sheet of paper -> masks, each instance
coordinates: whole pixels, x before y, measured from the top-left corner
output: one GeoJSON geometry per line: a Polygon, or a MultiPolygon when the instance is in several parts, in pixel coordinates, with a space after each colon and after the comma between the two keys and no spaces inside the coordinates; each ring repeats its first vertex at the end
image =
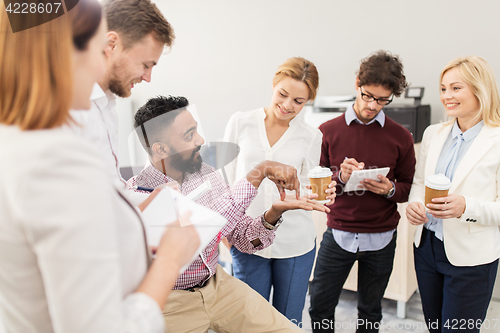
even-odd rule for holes
{"type": "Polygon", "coordinates": [[[347,192],[359,190],[363,190],[363,185],[360,183],[365,179],[370,179],[380,181],[378,178],[378,175],[386,176],[391,168],[387,167],[382,167],[384,168],[370,169],[356,170],[352,172],[351,176],[347,182],[344,187],[344,191],[347,192]]]}
{"type": "MultiPolygon", "coordinates": [[[[146,229],[148,244],[152,246],[158,246],[166,225],[173,222],[177,219],[177,211],[180,216],[186,211],[190,210],[192,213],[190,220],[198,232],[200,239],[200,246],[191,261],[195,259],[217,234],[228,221],[219,214],[190,200],[178,192],[166,186],[147,207],[142,214],[146,229]]],[[[188,264],[181,269],[181,273],[190,265],[188,264]]]]}

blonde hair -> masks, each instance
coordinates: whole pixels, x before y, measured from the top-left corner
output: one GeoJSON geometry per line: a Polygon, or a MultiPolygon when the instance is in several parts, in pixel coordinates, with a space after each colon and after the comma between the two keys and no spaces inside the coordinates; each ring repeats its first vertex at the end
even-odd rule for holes
{"type": "Polygon", "coordinates": [[[449,62],[442,71],[440,77],[440,82],[442,82],[443,77],[447,71],[456,68],[460,76],[470,87],[473,93],[478,100],[480,107],[477,116],[478,121],[481,117],[486,125],[494,127],[500,127],[500,99],[494,74],[492,69],[488,63],[482,58],[478,56],[467,56],[465,57],[459,57],[449,62]]]}
{"type": "Polygon", "coordinates": [[[69,15],[64,15],[46,23],[47,17],[42,14],[31,15],[17,19],[22,20],[21,25],[36,26],[13,34],[3,2],[0,7],[0,123],[17,126],[23,130],[49,129],[59,126],[67,122],[72,99],[73,87],[73,66],[72,62],[73,50],[71,21],[69,15]]]}
{"type": "Polygon", "coordinates": [[[273,79],[273,86],[275,86],[282,80],[286,77],[290,77],[294,79],[305,83],[308,88],[309,92],[309,100],[314,100],[316,96],[318,85],[319,87],[319,75],[315,65],[312,62],[301,57],[294,57],[286,60],[283,64],[279,66],[277,71],[273,79]]]}

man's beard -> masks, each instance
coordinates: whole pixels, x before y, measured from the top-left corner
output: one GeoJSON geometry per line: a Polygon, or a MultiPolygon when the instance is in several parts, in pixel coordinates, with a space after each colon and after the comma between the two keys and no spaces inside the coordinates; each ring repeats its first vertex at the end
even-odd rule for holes
{"type": "MultiPolygon", "coordinates": [[[[192,174],[193,173],[201,170],[202,162],[202,157],[200,156],[195,157],[195,154],[200,151],[201,147],[200,145],[192,150],[191,157],[187,159],[184,159],[181,153],[177,153],[172,147],[170,147],[171,151],[175,154],[170,156],[166,159],[169,160],[171,166],[175,169],[184,173],[188,173],[192,174]]],[[[182,152],[185,153],[187,152],[182,152]]]]}
{"type": "Polygon", "coordinates": [[[115,79],[109,79],[108,84],[109,90],[114,94],[120,97],[125,98],[130,96],[131,95],[131,91],[124,88],[122,84],[119,80],[115,79]]]}
{"type": "Polygon", "coordinates": [[[122,70],[119,65],[115,64],[113,64],[111,69],[108,73],[108,87],[111,92],[116,95],[123,98],[129,97],[131,94],[131,89],[126,90],[128,89],[124,85],[122,81],[117,74],[118,73],[122,73],[124,72],[119,72],[122,70]]]}

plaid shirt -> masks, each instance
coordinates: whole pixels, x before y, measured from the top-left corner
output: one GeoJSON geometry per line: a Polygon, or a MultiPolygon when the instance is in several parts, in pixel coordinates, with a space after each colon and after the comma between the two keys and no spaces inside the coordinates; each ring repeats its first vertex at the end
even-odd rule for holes
{"type": "MultiPolygon", "coordinates": [[[[240,180],[230,189],[218,172],[204,162],[200,171],[192,174],[186,174],[181,189],[181,194],[186,195],[197,188],[209,178],[212,188],[199,198],[196,202],[215,211],[225,217],[228,221],[221,231],[221,237],[215,237],[177,280],[174,289],[187,289],[204,283],[215,274],[219,256],[218,244],[221,238],[227,237],[228,241],[242,252],[251,254],[272,244],[275,236],[275,230],[268,230],[261,224],[261,217],[253,218],[246,216],[245,212],[258,191],[245,179],[240,180]],[[259,238],[262,244],[255,248],[251,241],[259,238]]],[[[153,166],[149,165],[136,176],[130,179],[127,183],[128,187],[139,186],[153,188],[165,183],[173,181],[173,179],[165,175],[153,166]]]]}

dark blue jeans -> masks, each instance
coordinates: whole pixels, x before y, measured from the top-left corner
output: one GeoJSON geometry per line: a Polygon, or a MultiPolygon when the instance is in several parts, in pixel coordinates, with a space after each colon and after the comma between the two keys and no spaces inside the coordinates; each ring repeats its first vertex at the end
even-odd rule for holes
{"type": "Polygon", "coordinates": [[[380,250],[353,253],[343,250],[334,240],[331,229],[327,229],[323,236],[314,272],[314,278],[310,285],[311,305],[309,310],[313,332],[334,332],[335,309],[338,303],[343,286],[355,261],[358,261],[358,284],[357,288],[358,300],[358,323],[356,332],[377,332],[382,316],[381,302],[392,271],[396,244],[396,231],[390,243],[384,248],[380,250]]]}
{"type": "MultiPolygon", "coordinates": [[[[415,266],[424,315],[429,331],[433,333],[447,332],[472,333],[478,333],[485,317],[492,294],[498,268],[498,259],[492,263],[474,266],[453,266],[448,260],[446,256],[443,242],[436,238],[433,232],[423,228],[422,238],[418,248],[414,248],[415,266]]],[[[492,328],[495,323],[489,323],[492,328]]]]}
{"type": "Polygon", "coordinates": [[[280,259],[269,259],[254,255],[243,253],[238,250],[233,246],[231,249],[234,276],[246,283],[252,288],[269,301],[271,288],[273,288],[273,298],[272,303],[275,308],[295,324],[298,325],[302,322],[302,317],[309,280],[316,252],[316,247],[307,253],[303,255],[295,257],[280,259]]]}

